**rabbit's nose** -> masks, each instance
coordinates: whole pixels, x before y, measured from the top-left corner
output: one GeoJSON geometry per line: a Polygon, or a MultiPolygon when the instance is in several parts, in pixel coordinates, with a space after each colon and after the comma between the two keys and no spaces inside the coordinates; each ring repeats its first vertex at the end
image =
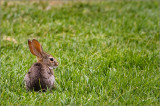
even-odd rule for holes
{"type": "Polygon", "coordinates": [[[59,64],[59,63],[55,61],[55,66],[58,66],[59,64]]]}

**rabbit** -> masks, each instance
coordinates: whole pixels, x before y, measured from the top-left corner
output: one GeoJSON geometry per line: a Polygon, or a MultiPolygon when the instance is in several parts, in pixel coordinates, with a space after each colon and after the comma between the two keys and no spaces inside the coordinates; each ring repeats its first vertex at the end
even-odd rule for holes
{"type": "Polygon", "coordinates": [[[28,45],[31,53],[37,57],[37,62],[33,64],[26,75],[25,74],[24,80],[27,91],[28,90],[41,91],[39,90],[46,91],[48,89],[50,90],[54,88],[55,88],[55,79],[53,69],[57,68],[59,64],[55,58],[49,54],[44,52],[40,43],[35,39],[31,40],[33,41],[29,40],[28,41],[28,45]]]}

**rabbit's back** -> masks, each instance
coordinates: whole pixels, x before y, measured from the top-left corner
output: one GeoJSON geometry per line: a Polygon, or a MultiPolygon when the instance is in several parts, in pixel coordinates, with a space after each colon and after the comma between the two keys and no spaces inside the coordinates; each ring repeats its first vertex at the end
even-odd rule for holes
{"type": "Polygon", "coordinates": [[[25,78],[24,78],[27,90],[31,90],[38,91],[42,89],[42,90],[46,90],[48,88],[50,89],[54,87],[54,83],[55,79],[54,78],[53,71],[51,70],[47,67],[41,63],[37,62],[38,63],[33,64],[31,68],[30,67],[29,71],[25,76],[25,78]]]}

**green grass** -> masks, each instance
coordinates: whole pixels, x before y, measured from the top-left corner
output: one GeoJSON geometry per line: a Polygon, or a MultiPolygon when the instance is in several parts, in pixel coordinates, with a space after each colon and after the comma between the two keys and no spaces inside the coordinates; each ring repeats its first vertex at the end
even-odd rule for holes
{"type": "Polygon", "coordinates": [[[17,2],[10,4],[6,2],[1,4],[1,45],[0,47],[1,53],[0,102],[1,105],[26,105],[24,104],[33,105],[159,105],[159,100],[160,96],[159,89],[160,82],[159,81],[160,77],[159,72],[159,33],[159,12],[158,1],[127,1],[123,2],[118,0],[114,1],[98,2],[66,2],[62,5],[54,5],[47,11],[48,3],[41,2],[37,3],[17,3],[17,2]],[[41,42],[43,49],[54,56],[60,64],[58,68],[54,70],[56,81],[56,85],[57,89],[50,92],[43,93],[31,92],[26,91],[23,80],[26,73],[33,63],[36,62],[36,58],[30,52],[26,40],[35,38],[41,42]],[[10,37],[10,41],[6,40],[6,37],[10,37]],[[14,44],[13,38],[18,42],[14,44]]]}

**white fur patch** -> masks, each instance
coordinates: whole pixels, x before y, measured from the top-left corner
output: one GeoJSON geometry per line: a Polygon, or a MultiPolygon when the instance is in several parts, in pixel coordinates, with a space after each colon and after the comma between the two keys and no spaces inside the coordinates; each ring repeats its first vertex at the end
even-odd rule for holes
{"type": "Polygon", "coordinates": [[[57,68],[57,66],[52,66],[54,67],[49,67],[49,69],[52,69],[50,70],[57,68]]]}
{"type": "Polygon", "coordinates": [[[54,67],[50,67],[48,68],[52,70],[53,68],[54,67]]]}
{"type": "Polygon", "coordinates": [[[57,66],[52,66],[54,67],[50,67],[48,68],[52,70],[57,68],[57,66]]]}
{"type": "Polygon", "coordinates": [[[49,78],[49,81],[51,85],[52,88],[54,86],[55,78],[53,75],[49,78]]]}

